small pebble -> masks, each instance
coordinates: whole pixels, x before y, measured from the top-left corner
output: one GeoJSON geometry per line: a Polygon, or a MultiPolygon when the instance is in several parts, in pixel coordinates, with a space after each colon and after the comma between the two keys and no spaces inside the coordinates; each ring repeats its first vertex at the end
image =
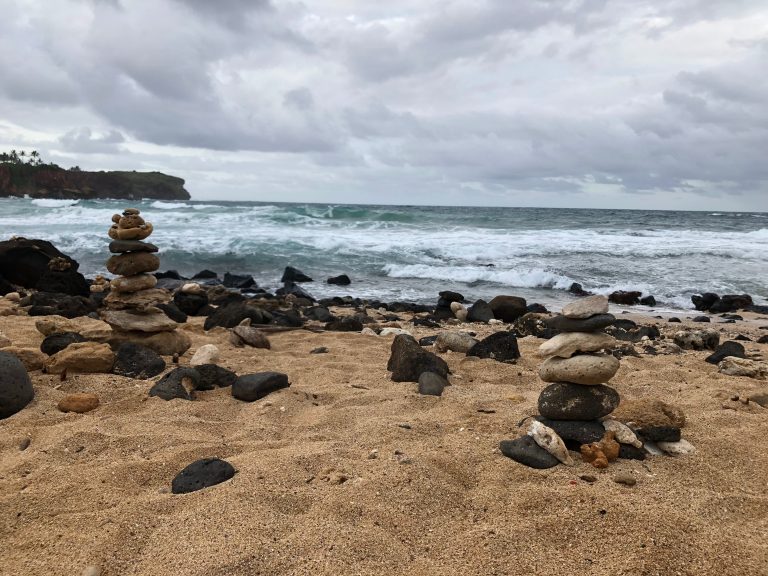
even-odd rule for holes
{"type": "Polygon", "coordinates": [[[31,441],[29,437],[24,437],[19,444],[19,451],[23,451],[27,449],[30,445],[31,441]]]}
{"type": "Polygon", "coordinates": [[[83,570],[82,575],[83,576],[100,576],[101,574],[101,570],[99,567],[91,565],[92,566],[88,566],[83,570]]]}
{"type": "Polygon", "coordinates": [[[579,478],[584,481],[589,483],[593,483],[597,481],[597,477],[590,475],[580,475],[579,478]]]}
{"type": "Polygon", "coordinates": [[[398,424],[398,427],[405,429],[410,429],[412,428],[410,424],[406,423],[402,423],[398,424]]]}
{"type": "Polygon", "coordinates": [[[634,486],[637,482],[636,478],[632,475],[627,473],[619,473],[614,478],[614,482],[625,485],[630,486],[634,486]]]}
{"type": "Polygon", "coordinates": [[[374,449],[370,451],[367,457],[370,460],[378,458],[378,450],[376,449],[374,449]]]}
{"type": "Polygon", "coordinates": [[[329,351],[327,347],[319,347],[310,351],[310,354],[321,354],[328,353],[329,351]]]}

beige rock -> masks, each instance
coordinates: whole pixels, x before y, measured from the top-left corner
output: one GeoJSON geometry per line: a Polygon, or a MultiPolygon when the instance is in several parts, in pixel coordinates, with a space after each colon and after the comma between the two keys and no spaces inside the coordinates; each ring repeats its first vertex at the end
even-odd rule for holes
{"type": "Polygon", "coordinates": [[[543,357],[548,357],[553,356],[565,358],[569,358],[576,352],[593,352],[605,349],[611,348],[617,343],[614,337],[604,333],[596,333],[568,332],[559,334],[542,344],[539,348],[539,355],[543,357]]]}
{"type": "Polygon", "coordinates": [[[450,308],[451,310],[454,314],[460,310],[466,310],[465,306],[459,302],[450,302],[450,308]]]}
{"type": "Polygon", "coordinates": [[[190,282],[183,285],[180,290],[182,293],[199,294],[203,293],[205,291],[200,284],[194,282],[190,282]]]}
{"type": "Polygon", "coordinates": [[[666,453],[672,455],[686,455],[694,453],[696,449],[691,443],[684,439],[682,439],[676,442],[658,442],[656,443],[659,448],[666,453]]]}
{"type": "Polygon", "coordinates": [[[718,372],[732,376],[739,376],[748,377],[761,380],[768,378],[768,363],[759,361],[728,356],[721,361],[718,365],[718,372]]]}
{"type": "Polygon", "coordinates": [[[36,348],[28,348],[16,346],[5,346],[2,350],[15,356],[23,363],[27,371],[29,372],[42,369],[45,364],[46,359],[46,355],[36,348]]]}
{"type": "Polygon", "coordinates": [[[410,332],[401,328],[389,327],[384,327],[379,334],[379,336],[394,336],[403,334],[413,336],[410,332]]]}
{"type": "Polygon", "coordinates": [[[20,294],[17,292],[10,292],[4,296],[5,299],[11,302],[16,303],[20,302],[21,298],[20,294]]]}
{"type": "Polygon", "coordinates": [[[91,411],[98,407],[99,403],[99,399],[96,394],[86,393],[76,393],[68,395],[58,403],[58,409],[63,412],[70,412],[83,413],[91,411]]]}
{"type": "Polygon", "coordinates": [[[232,331],[230,340],[234,346],[249,346],[262,349],[270,349],[270,343],[266,335],[260,329],[250,326],[240,325],[233,328],[232,331]]]}
{"type": "Polygon", "coordinates": [[[191,347],[191,341],[189,336],[183,331],[170,331],[153,333],[113,330],[108,341],[113,348],[117,348],[121,344],[127,342],[139,344],[147,347],[164,356],[171,356],[175,354],[183,354],[191,347]]]}
{"type": "Polygon", "coordinates": [[[562,463],[568,466],[574,465],[574,462],[568,451],[563,441],[555,431],[540,422],[536,420],[531,420],[527,434],[533,438],[536,444],[554,456],[562,463]]]}
{"type": "Polygon", "coordinates": [[[546,382],[568,382],[586,385],[593,385],[605,383],[613,377],[618,370],[620,365],[619,361],[611,355],[580,355],[569,358],[562,358],[552,357],[543,362],[539,370],[539,377],[546,382]]]}
{"type": "Polygon", "coordinates": [[[220,358],[220,352],[218,347],[212,344],[206,344],[199,347],[195,352],[190,362],[190,366],[198,366],[204,364],[216,364],[220,358]]]}
{"type": "Polygon", "coordinates": [[[375,331],[368,327],[364,327],[361,332],[362,335],[373,336],[377,336],[377,334],[375,331]]]}
{"type": "Polygon", "coordinates": [[[614,419],[607,419],[602,422],[603,426],[606,431],[614,432],[616,441],[622,444],[634,445],[637,448],[642,448],[643,444],[629,427],[622,423],[614,419]]]}
{"type": "Polygon", "coordinates": [[[150,236],[153,231],[153,227],[151,223],[147,222],[144,225],[132,228],[119,228],[117,224],[113,225],[108,231],[109,237],[116,240],[143,240],[150,236]]]}
{"type": "Polygon", "coordinates": [[[0,301],[0,317],[5,316],[19,315],[20,311],[17,303],[2,298],[0,301]]]}
{"type": "Polygon", "coordinates": [[[0,332],[0,348],[3,348],[12,345],[12,341],[2,332],[0,332]]]}
{"type": "Polygon", "coordinates": [[[112,291],[105,297],[104,302],[107,307],[113,310],[133,309],[138,310],[145,310],[157,304],[170,302],[171,298],[171,293],[167,290],[159,288],[152,288],[131,293],[112,291]]]}
{"type": "Polygon", "coordinates": [[[469,311],[464,308],[456,311],[454,314],[457,320],[461,322],[467,322],[468,312],[469,311]]]}
{"type": "Polygon", "coordinates": [[[149,307],[145,311],[111,310],[103,311],[101,314],[102,319],[114,328],[124,331],[136,331],[152,333],[175,330],[179,325],[158,308],[149,307]]]}
{"type": "Polygon", "coordinates": [[[632,400],[622,399],[618,407],[612,414],[612,418],[627,424],[632,423],[635,428],[667,426],[681,428],[685,426],[685,415],[681,409],[658,400],[648,399],[638,399],[632,400]]]}
{"type": "Polygon", "coordinates": [[[438,352],[443,353],[449,350],[462,353],[467,352],[479,341],[465,332],[457,332],[445,331],[438,334],[434,344],[435,348],[438,352]]]}
{"type": "Polygon", "coordinates": [[[63,371],[81,373],[110,373],[114,364],[115,357],[109,345],[95,342],[82,342],[71,344],[64,349],[49,358],[46,362],[47,372],[55,374],[62,373],[63,371]]]}
{"type": "Polygon", "coordinates": [[[110,281],[111,289],[120,292],[136,292],[147,289],[153,288],[157,285],[157,280],[155,276],[148,274],[139,274],[134,276],[127,276],[116,278],[110,281]]]}
{"type": "Polygon", "coordinates": [[[68,319],[57,315],[51,315],[39,319],[35,321],[35,326],[38,331],[45,336],[56,333],[67,332],[74,332],[79,334],[86,339],[101,341],[110,336],[112,331],[109,325],[102,321],[87,317],[80,317],[72,319],[68,319]]]}
{"type": "Polygon", "coordinates": [[[595,295],[578,299],[562,308],[562,315],[568,318],[581,319],[588,318],[594,315],[607,313],[609,309],[608,297],[602,295],[595,295]]]}

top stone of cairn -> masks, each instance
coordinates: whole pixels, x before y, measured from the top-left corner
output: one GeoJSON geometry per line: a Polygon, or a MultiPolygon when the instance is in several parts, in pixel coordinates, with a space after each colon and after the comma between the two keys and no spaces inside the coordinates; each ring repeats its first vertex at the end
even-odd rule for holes
{"type": "Polygon", "coordinates": [[[580,319],[588,318],[595,315],[607,313],[609,307],[608,298],[603,295],[596,295],[579,299],[563,307],[561,314],[567,318],[580,319]]]}
{"type": "Polygon", "coordinates": [[[123,211],[122,215],[118,214],[113,215],[112,219],[113,223],[108,232],[109,237],[115,240],[143,240],[151,235],[153,230],[152,224],[143,220],[138,209],[130,208],[123,211]]]}

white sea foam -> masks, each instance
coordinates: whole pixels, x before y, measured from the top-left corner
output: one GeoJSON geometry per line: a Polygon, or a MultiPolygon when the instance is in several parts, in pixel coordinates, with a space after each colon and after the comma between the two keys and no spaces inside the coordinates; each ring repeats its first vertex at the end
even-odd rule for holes
{"type": "Polygon", "coordinates": [[[79,200],[73,199],[34,199],[30,202],[36,206],[46,208],[60,208],[64,207],[73,206],[79,203],[79,200]]]}
{"type": "Polygon", "coordinates": [[[178,203],[170,202],[159,201],[155,201],[150,204],[151,208],[166,210],[173,210],[187,208],[191,207],[190,205],[182,202],[178,203]]]}

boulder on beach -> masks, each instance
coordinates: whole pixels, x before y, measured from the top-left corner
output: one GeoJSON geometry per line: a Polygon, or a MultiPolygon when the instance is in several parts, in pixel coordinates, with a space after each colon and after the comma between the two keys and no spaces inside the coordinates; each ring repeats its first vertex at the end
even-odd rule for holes
{"type": "Polygon", "coordinates": [[[391,346],[391,354],[386,369],[392,372],[391,379],[396,382],[418,382],[422,372],[433,372],[443,377],[448,376],[449,368],[445,361],[431,352],[425,351],[413,337],[408,335],[396,335],[391,346]]]}
{"type": "Polygon", "coordinates": [[[501,362],[505,362],[514,363],[520,356],[516,335],[512,332],[501,331],[490,335],[476,344],[467,351],[467,356],[471,356],[481,358],[489,358],[501,362]]]}
{"type": "Polygon", "coordinates": [[[489,303],[489,305],[495,318],[507,323],[511,323],[528,312],[526,300],[521,297],[504,295],[500,295],[493,298],[489,303]]]}
{"type": "Polygon", "coordinates": [[[284,283],[294,283],[309,282],[313,282],[312,278],[305,274],[301,271],[291,266],[287,266],[284,270],[283,274],[280,281],[284,283]]]}
{"type": "Polygon", "coordinates": [[[0,419],[7,418],[20,411],[31,402],[34,397],[34,392],[31,381],[24,365],[16,356],[0,350],[0,419]]]}

